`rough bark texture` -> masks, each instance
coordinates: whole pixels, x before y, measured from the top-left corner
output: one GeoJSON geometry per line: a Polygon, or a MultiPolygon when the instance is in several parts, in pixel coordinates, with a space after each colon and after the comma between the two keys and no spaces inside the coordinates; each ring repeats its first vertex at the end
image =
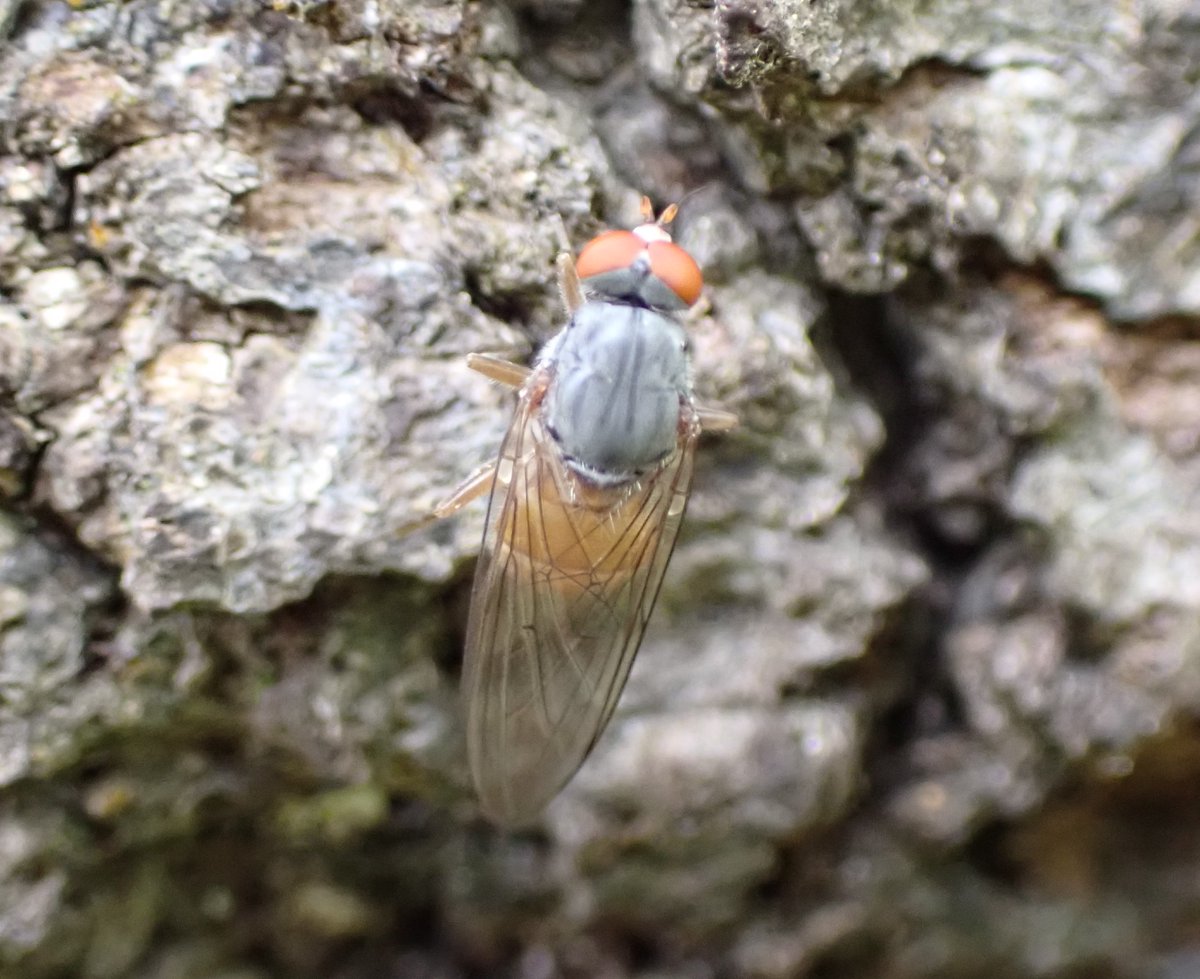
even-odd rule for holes
{"type": "Polygon", "coordinates": [[[1200,10],[1196,0],[513,0],[0,0],[0,974],[28,979],[347,979],[493,976],[788,979],[1191,979],[1200,973],[1200,10]],[[677,233],[707,270],[712,313],[694,327],[698,392],[742,416],[738,432],[702,445],[693,504],[640,660],[612,729],[537,831],[505,836],[478,820],[464,774],[455,696],[467,583],[483,513],[424,528],[422,515],[498,446],[510,400],[464,368],[468,350],[528,355],[561,321],[552,268],[558,215],[576,243],[603,226],[630,223],[641,191],[661,202],[685,198],[677,233]]]}

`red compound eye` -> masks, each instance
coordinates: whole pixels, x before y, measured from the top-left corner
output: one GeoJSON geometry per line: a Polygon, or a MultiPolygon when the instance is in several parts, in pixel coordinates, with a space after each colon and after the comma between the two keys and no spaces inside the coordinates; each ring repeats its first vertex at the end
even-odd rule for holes
{"type": "Polygon", "coordinates": [[[611,275],[632,268],[638,259],[648,260],[650,274],[685,306],[691,306],[699,298],[703,283],[702,274],[697,264],[687,252],[670,241],[668,236],[656,226],[646,226],[662,237],[652,237],[642,228],[642,233],[620,230],[604,232],[593,239],[582,249],[576,262],[576,270],[582,281],[603,275],[611,277],[608,286],[612,286],[611,275]]]}
{"type": "Polygon", "coordinates": [[[628,230],[613,230],[602,233],[587,243],[581,251],[576,262],[576,271],[582,280],[598,275],[630,267],[636,259],[647,247],[646,242],[628,230]]]}
{"type": "Polygon", "coordinates": [[[648,245],[652,273],[689,306],[695,303],[700,296],[703,284],[702,274],[696,262],[684,249],[669,241],[655,241],[648,245]]]}

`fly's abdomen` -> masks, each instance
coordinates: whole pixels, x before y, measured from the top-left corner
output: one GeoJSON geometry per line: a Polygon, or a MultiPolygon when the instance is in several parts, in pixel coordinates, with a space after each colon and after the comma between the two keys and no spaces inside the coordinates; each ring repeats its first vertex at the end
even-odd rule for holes
{"type": "Polygon", "coordinates": [[[527,561],[529,575],[569,594],[586,587],[597,578],[620,579],[632,574],[656,544],[660,526],[645,519],[646,496],[651,487],[595,487],[585,485],[567,469],[547,465],[544,459],[531,458],[512,475],[517,482],[514,507],[506,514],[500,537],[516,560],[527,561]]]}

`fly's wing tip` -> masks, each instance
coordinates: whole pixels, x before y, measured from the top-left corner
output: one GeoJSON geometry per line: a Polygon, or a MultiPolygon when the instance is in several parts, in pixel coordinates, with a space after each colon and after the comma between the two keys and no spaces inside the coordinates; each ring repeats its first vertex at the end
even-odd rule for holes
{"type": "Polygon", "coordinates": [[[474,774],[475,789],[481,812],[492,823],[506,830],[518,830],[528,828],[537,824],[550,800],[557,793],[557,789],[548,795],[543,792],[522,792],[513,790],[513,782],[483,778],[481,773],[474,774]]]}
{"type": "MultiPolygon", "coordinates": [[[[513,831],[538,824],[544,811],[578,769],[583,759],[579,759],[568,767],[556,766],[539,753],[534,759],[518,757],[520,752],[501,759],[485,749],[477,731],[469,722],[468,759],[473,783],[481,812],[494,824],[513,831]]],[[[493,738],[488,738],[488,745],[501,739],[496,731],[493,738]]]]}

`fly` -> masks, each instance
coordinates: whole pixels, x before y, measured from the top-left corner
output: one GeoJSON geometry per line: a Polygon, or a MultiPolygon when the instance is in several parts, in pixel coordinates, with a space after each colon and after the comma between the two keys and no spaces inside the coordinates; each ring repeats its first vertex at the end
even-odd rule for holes
{"type": "Polygon", "coordinates": [[[670,205],[656,221],[648,199],[643,199],[644,223],[635,229],[606,231],[587,243],[574,262],[566,249],[558,256],[558,278],[569,322],[545,347],[531,370],[487,355],[470,355],[469,367],[519,392],[517,407],[495,462],[474,474],[435,513],[447,517],[487,491],[490,495],[482,549],[475,578],[467,627],[463,690],[470,768],[484,813],[501,824],[518,825],[532,821],[582,764],[611,717],[646,628],[682,520],[692,480],[695,444],[702,430],[726,431],[737,425],[734,414],[695,405],[682,315],[701,297],[702,277],[697,264],[666,231],[677,209],[670,205]]]}

